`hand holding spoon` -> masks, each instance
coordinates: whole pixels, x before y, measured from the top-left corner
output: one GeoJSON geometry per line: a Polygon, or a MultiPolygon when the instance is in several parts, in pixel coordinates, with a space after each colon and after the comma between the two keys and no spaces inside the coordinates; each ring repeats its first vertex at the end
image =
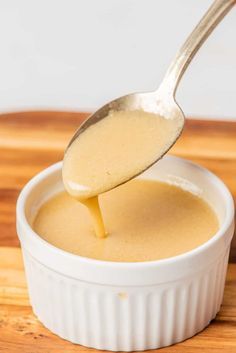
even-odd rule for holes
{"type": "Polygon", "coordinates": [[[155,92],[141,93],[134,93],[121,97],[110,102],[91,115],[79,128],[68,145],[65,155],[63,169],[63,178],[66,189],[70,194],[86,204],[90,208],[91,203],[96,206],[95,219],[99,216],[99,208],[97,200],[97,195],[128,181],[148,168],[164,155],[176,141],[180,135],[184,125],[185,119],[183,112],[175,101],[175,92],[182,76],[195,54],[209,35],[220,21],[232,7],[236,0],[216,0],[206,13],[177,54],[170,66],[159,88],[155,92]]]}

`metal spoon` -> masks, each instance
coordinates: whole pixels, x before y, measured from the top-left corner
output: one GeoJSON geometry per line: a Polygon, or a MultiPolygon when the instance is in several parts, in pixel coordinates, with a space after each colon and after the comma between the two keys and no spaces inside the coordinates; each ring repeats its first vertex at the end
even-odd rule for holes
{"type": "MultiPolygon", "coordinates": [[[[97,123],[108,115],[110,111],[125,111],[142,110],[160,115],[164,118],[170,119],[178,118],[184,128],[185,117],[181,109],[175,101],[175,93],[181,78],[197,51],[216,26],[233,6],[235,4],[236,0],[216,0],[209,9],[183,45],[172,62],[159,88],[155,91],[143,93],[133,93],[114,100],[108,103],[91,115],[79,128],[71,140],[67,148],[90,126],[97,123]]],[[[159,155],[155,162],[162,157],[177,140],[181,132],[180,132],[160,157],[159,155]]],[[[141,169],[139,174],[143,172],[141,169]]]]}

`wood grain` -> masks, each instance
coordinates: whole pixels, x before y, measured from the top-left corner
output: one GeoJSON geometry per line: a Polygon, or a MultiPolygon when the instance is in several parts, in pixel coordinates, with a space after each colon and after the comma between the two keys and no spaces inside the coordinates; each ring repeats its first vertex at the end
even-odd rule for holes
{"type": "MultiPolygon", "coordinates": [[[[35,174],[51,164],[63,159],[63,152],[72,135],[87,115],[86,113],[60,112],[23,112],[14,114],[4,114],[0,115],[0,246],[20,246],[15,231],[15,203],[20,190],[27,181],[35,174]]],[[[218,175],[224,181],[236,198],[236,122],[230,122],[208,121],[192,120],[188,119],[183,134],[176,144],[170,152],[176,155],[185,157],[206,167],[218,175]]],[[[234,236],[230,260],[236,262],[236,239],[234,236]]]]}
{"type": "MultiPolygon", "coordinates": [[[[32,312],[29,302],[20,250],[15,228],[15,202],[22,187],[31,177],[44,168],[62,159],[64,150],[71,136],[88,114],[83,113],[57,112],[23,112],[21,113],[0,115],[0,353],[55,353],[96,352],[91,349],[69,343],[54,335],[41,325],[32,312]]],[[[170,152],[194,161],[208,168],[224,180],[236,199],[236,123],[209,121],[188,120],[183,133],[180,139],[170,152]]],[[[220,312],[208,328],[196,336],[182,343],[160,350],[160,352],[173,353],[216,353],[220,352],[231,353],[236,353],[236,264],[230,264],[228,273],[223,305],[220,312]]],[[[236,262],[236,241],[232,243],[231,260],[236,262]]]]}
{"type": "MultiPolygon", "coordinates": [[[[74,345],[64,340],[49,332],[35,317],[29,304],[20,248],[4,247],[0,248],[0,353],[53,353],[96,352],[95,350],[89,349],[78,345],[74,345]]],[[[173,353],[198,353],[202,352],[211,353],[225,352],[226,353],[236,353],[236,264],[231,264],[229,267],[223,304],[219,314],[203,332],[184,342],[161,350],[160,352],[173,353]]]]}

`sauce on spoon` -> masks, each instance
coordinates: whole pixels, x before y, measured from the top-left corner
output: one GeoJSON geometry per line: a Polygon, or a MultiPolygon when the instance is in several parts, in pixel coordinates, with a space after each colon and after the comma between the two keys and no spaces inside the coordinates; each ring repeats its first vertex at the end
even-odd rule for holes
{"type": "Polygon", "coordinates": [[[163,155],[163,152],[167,150],[172,144],[179,134],[182,128],[182,121],[178,119],[170,119],[164,118],[155,114],[137,110],[138,111],[118,111],[111,113],[105,118],[88,128],[78,136],[68,149],[65,154],[63,166],[63,180],[65,187],[69,194],[88,207],[93,220],[94,228],[97,237],[104,238],[106,233],[98,200],[98,195],[119,185],[139,174],[163,155]]]}

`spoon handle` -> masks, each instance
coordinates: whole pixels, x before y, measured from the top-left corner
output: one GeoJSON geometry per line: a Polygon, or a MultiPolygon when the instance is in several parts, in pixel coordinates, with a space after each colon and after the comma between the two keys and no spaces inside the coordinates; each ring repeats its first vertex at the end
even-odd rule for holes
{"type": "Polygon", "coordinates": [[[233,6],[235,4],[236,0],[215,0],[214,2],[200,21],[178,52],[167,71],[165,76],[160,87],[159,86],[158,92],[162,92],[162,93],[175,96],[175,93],[179,83],[185,71],[195,55],[204,42],[213,30],[233,6]]]}

